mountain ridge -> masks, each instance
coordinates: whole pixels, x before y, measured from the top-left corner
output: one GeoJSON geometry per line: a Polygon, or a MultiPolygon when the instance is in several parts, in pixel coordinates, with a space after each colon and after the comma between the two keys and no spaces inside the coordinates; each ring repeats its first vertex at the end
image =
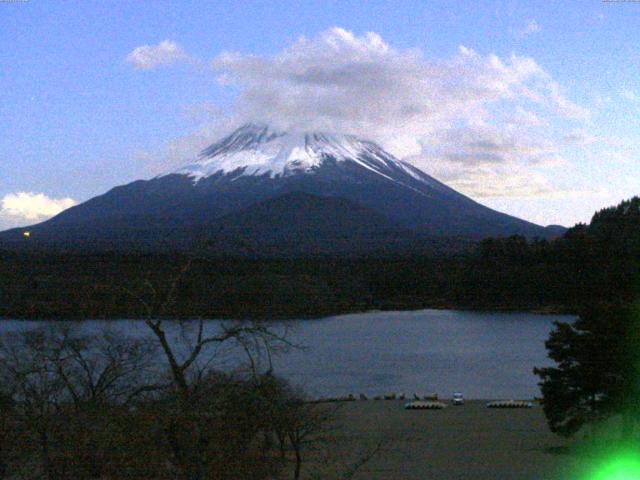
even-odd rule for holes
{"type": "MultiPolygon", "coordinates": [[[[556,226],[549,229],[488,208],[452,189],[414,166],[395,157],[372,142],[347,135],[277,132],[265,126],[248,124],[203,150],[195,160],[181,168],[148,180],[140,180],[114,188],[29,229],[40,240],[72,243],[123,239],[132,236],[141,242],[152,244],[159,239],[164,243],[189,241],[187,231],[211,231],[221,218],[247,209],[258,208],[261,202],[298,192],[325,198],[340,198],[350,203],[341,204],[345,209],[364,208],[397,226],[398,233],[414,232],[422,236],[483,238],[491,236],[523,235],[529,237],[548,237],[560,233],[556,226]]],[[[0,233],[0,240],[17,240],[21,229],[0,233]]],[[[262,228],[268,229],[270,222],[266,214],[261,217],[262,228]]],[[[351,235],[345,224],[342,236],[351,235]]],[[[255,231],[261,227],[257,224],[251,227],[255,231]]],[[[323,199],[327,205],[336,205],[323,199]]]]}

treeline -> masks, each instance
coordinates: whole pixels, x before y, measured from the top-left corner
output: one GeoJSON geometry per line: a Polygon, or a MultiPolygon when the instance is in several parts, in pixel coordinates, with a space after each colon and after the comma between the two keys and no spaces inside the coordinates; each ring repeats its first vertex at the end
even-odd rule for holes
{"type": "MultiPolygon", "coordinates": [[[[164,290],[186,264],[190,269],[180,280],[174,300],[165,313],[170,318],[282,318],[309,317],[377,309],[404,309],[461,307],[474,308],[524,309],[563,305],[564,295],[550,287],[559,281],[548,266],[538,267],[543,273],[531,272],[521,258],[503,261],[501,248],[491,247],[491,253],[460,258],[409,257],[390,259],[326,259],[312,258],[290,259],[227,259],[212,257],[199,257],[193,261],[185,254],[155,255],[117,253],[103,254],[4,254],[0,267],[0,317],[32,319],[77,319],[142,318],[146,313],[140,298],[153,302],[153,289],[164,290]]],[[[520,243],[519,239],[505,241],[520,243]]]]}
{"type": "Polygon", "coordinates": [[[303,394],[272,374],[271,369],[258,368],[260,355],[269,352],[269,358],[288,344],[286,337],[256,323],[226,323],[215,332],[205,331],[203,322],[190,322],[174,332],[161,321],[147,318],[148,336],[128,336],[123,331],[89,331],[68,323],[4,334],[0,339],[0,479],[88,480],[93,479],[170,479],[175,480],[300,478],[303,467],[322,478],[350,478],[374,451],[354,460],[356,468],[326,455],[323,449],[330,441],[330,427],[336,408],[305,401],[303,394]],[[234,374],[213,369],[221,344],[233,344],[246,353],[246,362],[234,374]]]}
{"type": "Polygon", "coordinates": [[[640,199],[634,198],[615,207],[603,210],[595,214],[590,226],[579,226],[568,233],[559,245],[565,246],[567,253],[580,267],[577,272],[573,294],[579,300],[576,319],[571,322],[557,322],[546,343],[550,359],[555,362],[555,366],[546,366],[533,370],[541,379],[542,403],[551,430],[566,437],[582,433],[586,443],[582,445],[587,455],[597,458],[609,449],[629,452],[629,458],[640,458],[640,385],[637,380],[640,376],[640,239],[640,199]]]}
{"type": "Polygon", "coordinates": [[[638,197],[616,206],[596,213],[590,225],[578,225],[556,240],[527,240],[522,237],[488,239],[466,250],[448,255],[437,254],[336,257],[308,256],[292,258],[238,257],[233,258],[220,255],[210,246],[187,253],[154,253],[132,252],[73,253],[0,251],[0,316],[11,318],[141,318],[145,313],[139,298],[150,300],[154,289],[162,290],[188,266],[177,287],[175,300],[164,313],[175,318],[277,318],[317,316],[374,309],[459,308],[477,309],[574,311],[587,300],[617,294],[629,295],[630,258],[638,254],[639,224],[638,197]]]}

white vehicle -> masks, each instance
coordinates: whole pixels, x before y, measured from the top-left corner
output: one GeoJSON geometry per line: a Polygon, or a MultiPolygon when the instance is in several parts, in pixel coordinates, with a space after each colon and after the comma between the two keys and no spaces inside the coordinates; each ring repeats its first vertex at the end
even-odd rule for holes
{"type": "Polygon", "coordinates": [[[453,394],[452,400],[452,404],[455,405],[463,405],[464,403],[464,399],[462,393],[457,392],[453,394]]]}

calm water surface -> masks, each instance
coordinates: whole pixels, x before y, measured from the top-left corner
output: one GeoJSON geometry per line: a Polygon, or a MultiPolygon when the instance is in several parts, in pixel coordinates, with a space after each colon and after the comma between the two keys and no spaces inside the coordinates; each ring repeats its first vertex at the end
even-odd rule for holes
{"type": "MultiPolygon", "coordinates": [[[[351,393],[379,394],[397,392],[425,394],[435,392],[446,398],[456,391],[461,391],[469,398],[530,398],[538,395],[537,378],[532,373],[533,366],[549,365],[544,344],[555,320],[571,321],[573,317],[556,315],[538,315],[527,313],[487,313],[438,310],[424,310],[409,312],[380,312],[345,315],[315,320],[281,322],[279,328],[287,328],[292,341],[305,347],[274,358],[275,372],[301,386],[312,396],[339,395],[351,393]]],[[[141,321],[122,321],[109,322],[109,328],[120,329],[130,334],[147,335],[146,327],[141,321]]],[[[237,363],[240,353],[226,349],[219,352],[219,366],[228,368],[237,363]]],[[[0,324],[1,332],[34,326],[42,323],[4,320],[0,324]]],[[[97,328],[105,322],[82,322],[83,328],[97,328]]],[[[207,326],[213,329],[219,326],[218,322],[210,321],[207,326]]]]}

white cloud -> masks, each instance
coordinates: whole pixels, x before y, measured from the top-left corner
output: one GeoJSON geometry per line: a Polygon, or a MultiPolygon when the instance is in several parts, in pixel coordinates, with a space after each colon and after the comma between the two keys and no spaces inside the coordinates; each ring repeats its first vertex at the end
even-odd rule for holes
{"type": "MultiPolygon", "coordinates": [[[[446,181],[446,173],[454,171],[475,181],[478,188],[467,188],[467,193],[489,187],[483,179],[491,177],[504,186],[503,192],[519,190],[508,183],[524,179],[521,166],[552,167],[564,162],[554,138],[562,138],[566,133],[553,131],[550,126],[568,122],[572,129],[589,118],[590,111],[569,100],[551,76],[531,57],[513,55],[503,58],[492,54],[482,55],[462,45],[451,58],[441,59],[426,58],[419,50],[396,50],[374,32],[358,36],[337,26],[311,39],[301,38],[280,52],[269,56],[248,55],[226,52],[217,56],[212,63],[218,84],[238,94],[227,119],[233,125],[250,121],[267,123],[278,129],[290,131],[320,131],[348,133],[376,141],[398,156],[414,162],[428,172],[446,181]]],[[[204,131],[172,143],[169,153],[164,156],[165,163],[184,158],[211,139],[204,131]]],[[[534,179],[527,186],[533,193],[546,191],[554,186],[541,171],[537,189],[534,179]]]]}
{"type": "Polygon", "coordinates": [[[508,175],[502,175],[498,172],[491,172],[477,171],[479,172],[466,173],[464,177],[453,179],[449,184],[454,188],[476,198],[501,198],[506,197],[529,198],[550,198],[567,194],[553,186],[545,176],[528,172],[512,172],[508,175]]]}
{"type": "Polygon", "coordinates": [[[564,160],[558,156],[556,165],[545,166],[546,171],[538,165],[528,165],[497,163],[482,163],[474,165],[466,164],[454,164],[439,158],[423,159],[430,164],[430,169],[434,174],[448,185],[462,193],[477,199],[495,199],[516,198],[521,199],[544,198],[560,198],[578,195],[583,191],[574,186],[556,185],[549,175],[549,170],[562,165],[564,160]]]}
{"type": "Polygon", "coordinates": [[[541,31],[541,27],[540,26],[535,19],[532,19],[527,22],[527,24],[520,30],[519,34],[522,36],[526,36],[531,35],[537,33],[541,31]]]}
{"type": "Polygon", "coordinates": [[[568,134],[563,137],[563,139],[566,143],[584,146],[594,144],[600,140],[598,137],[591,134],[583,129],[578,129],[580,130],[575,130],[568,134]]]}
{"type": "Polygon", "coordinates": [[[165,40],[156,45],[145,45],[137,47],[126,56],[126,61],[131,64],[134,68],[141,70],[151,70],[163,66],[167,66],[177,62],[187,60],[189,57],[177,43],[169,40],[165,40]]]}
{"type": "Polygon", "coordinates": [[[475,198],[499,198],[512,197],[523,198],[542,197],[547,198],[568,193],[566,189],[556,186],[552,180],[554,169],[563,168],[567,163],[561,154],[558,146],[548,140],[506,135],[498,129],[481,129],[450,132],[450,136],[440,145],[433,146],[421,155],[412,157],[408,160],[460,192],[475,198]]]}
{"type": "Polygon", "coordinates": [[[556,113],[567,118],[584,121],[589,120],[590,116],[590,111],[587,109],[570,101],[560,93],[560,88],[558,84],[552,81],[547,86],[549,93],[549,104],[551,108],[555,109],[556,113]]]}
{"type": "Polygon", "coordinates": [[[241,125],[237,119],[220,116],[220,117],[197,130],[187,135],[175,138],[155,150],[138,149],[132,152],[131,160],[139,164],[152,175],[160,175],[172,172],[184,166],[186,161],[190,161],[194,158],[205,148],[226,135],[241,125]]]}
{"type": "Polygon", "coordinates": [[[450,128],[438,136],[438,140],[424,146],[421,154],[406,159],[462,193],[478,199],[497,198],[556,198],[575,194],[575,189],[557,185],[555,181],[556,174],[570,165],[563,155],[562,144],[555,141],[542,129],[535,129],[526,124],[518,125],[508,124],[506,125],[488,125],[459,128],[450,128]]]}
{"type": "Polygon", "coordinates": [[[393,139],[415,144],[415,138],[427,138],[454,124],[476,125],[488,123],[492,118],[487,108],[496,104],[514,112],[528,104],[540,105],[547,113],[583,119],[587,112],[561,95],[558,86],[532,58],[513,55],[505,59],[492,55],[483,56],[466,47],[461,47],[455,56],[447,60],[429,60],[416,50],[398,51],[389,46],[374,32],[359,37],[340,28],[333,28],[310,40],[302,38],[288,48],[273,56],[258,56],[222,53],[213,62],[220,84],[239,88],[235,113],[241,118],[268,123],[283,129],[325,130],[351,133],[384,142],[393,139]]]}
{"type": "Polygon", "coordinates": [[[5,223],[17,223],[27,221],[33,222],[38,221],[42,221],[55,215],[77,204],[77,202],[71,198],[61,198],[57,199],[51,198],[41,193],[23,192],[18,192],[5,195],[0,201],[0,217],[4,217],[5,223]]]}
{"type": "Polygon", "coordinates": [[[518,106],[513,113],[512,113],[506,118],[506,123],[511,126],[548,126],[548,122],[539,118],[539,116],[534,113],[523,108],[518,106]]]}
{"type": "Polygon", "coordinates": [[[489,164],[499,164],[506,165],[515,164],[542,165],[557,164],[559,153],[559,148],[555,143],[543,136],[537,137],[529,133],[523,128],[504,128],[488,125],[484,126],[465,127],[457,129],[451,128],[441,133],[438,137],[438,141],[423,147],[422,155],[428,157],[437,157],[452,163],[458,163],[470,166],[489,164]]]}
{"type": "Polygon", "coordinates": [[[634,91],[630,89],[626,88],[621,91],[620,96],[625,100],[633,102],[640,102],[640,95],[639,95],[634,91]]]}

